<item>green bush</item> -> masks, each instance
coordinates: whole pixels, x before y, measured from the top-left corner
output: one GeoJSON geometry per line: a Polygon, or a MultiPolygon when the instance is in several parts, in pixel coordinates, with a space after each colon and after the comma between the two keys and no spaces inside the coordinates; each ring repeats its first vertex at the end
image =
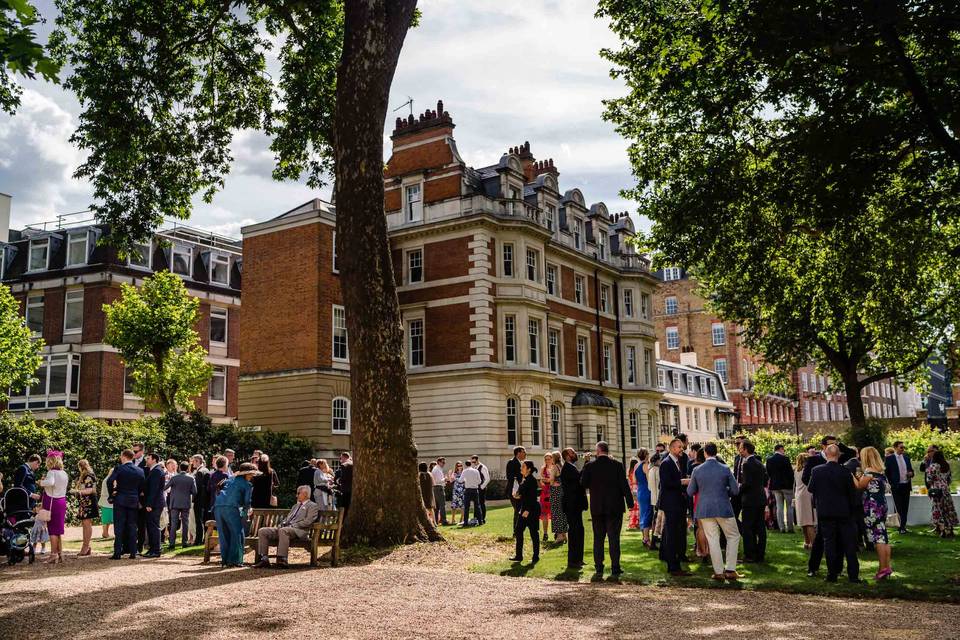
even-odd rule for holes
{"type": "Polygon", "coordinates": [[[869,446],[878,449],[882,454],[885,447],[887,428],[882,420],[878,418],[867,418],[864,429],[852,430],[848,430],[841,438],[845,444],[857,447],[858,450],[869,446]]]}
{"type": "Polygon", "coordinates": [[[903,441],[907,453],[915,460],[919,460],[924,457],[928,446],[932,444],[938,445],[948,460],[960,458],[960,431],[942,431],[926,423],[916,427],[892,430],[886,434],[884,446],[891,446],[896,441],[903,441]]]}
{"type": "MultiPolygon", "coordinates": [[[[774,448],[777,444],[782,444],[785,448],[785,453],[791,462],[795,461],[798,455],[810,446],[820,447],[819,442],[823,435],[817,434],[809,438],[771,429],[760,429],[756,431],[743,434],[756,446],[756,454],[763,460],[773,454],[774,448]]],[[[733,438],[721,442],[717,442],[719,455],[727,462],[731,462],[736,454],[733,438]]]]}

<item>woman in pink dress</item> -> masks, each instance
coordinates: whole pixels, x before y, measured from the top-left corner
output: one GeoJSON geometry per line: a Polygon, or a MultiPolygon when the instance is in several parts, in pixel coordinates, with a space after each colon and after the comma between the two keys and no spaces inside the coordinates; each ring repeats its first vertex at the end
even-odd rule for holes
{"type": "MultiPolygon", "coordinates": [[[[630,464],[629,470],[627,475],[631,493],[634,497],[637,493],[637,482],[635,474],[638,461],[636,458],[632,458],[630,464]]],[[[630,516],[628,525],[628,529],[639,529],[639,503],[635,500],[633,506],[630,511],[630,516]]]]}
{"type": "Polygon", "coordinates": [[[543,533],[543,541],[548,541],[548,528],[551,521],[551,513],[550,490],[554,473],[556,468],[554,462],[552,454],[548,453],[544,455],[544,464],[540,472],[540,499],[539,499],[541,510],[540,519],[542,523],[543,533]]]}

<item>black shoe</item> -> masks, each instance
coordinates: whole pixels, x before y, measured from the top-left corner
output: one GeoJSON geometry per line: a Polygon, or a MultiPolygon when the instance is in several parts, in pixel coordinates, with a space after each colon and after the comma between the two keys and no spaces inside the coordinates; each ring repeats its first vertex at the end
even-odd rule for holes
{"type": "Polygon", "coordinates": [[[850,578],[848,583],[855,584],[862,584],[866,582],[862,579],[858,578],[850,578]]]}
{"type": "Polygon", "coordinates": [[[519,556],[516,556],[509,558],[509,561],[512,562],[522,562],[523,560],[523,558],[519,556]]]}
{"type": "Polygon", "coordinates": [[[806,577],[812,578],[816,577],[817,573],[816,571],[808,571],[806,575],[808,576],[806,577]]]}
{"type": "Polygon", "coordinates": [[[611,576],[616,577],[620,576],[624,573],[622,569],[623,568],[617,567],[612,570],[611,575],[611,576]]]}
{"type": "Polygon", "coordinates": [[[837,576],[827,576],[825,580],[829,583],[836,583],[839,581],[838,580],[837,576]]]}
{"type": "Polygon", "coordinates": [[[600,566],[595,566],[595,573],[598,574],[602,575],[604,572],[604,568],[601,564],[600,566]]]}
{"type": "Polygon", "coordinates": [[[129,559],[133,560],[137,558],[138,556],[135,554],[130,554],[129,557],[129,559]]]}
{"type": "Polygon", "coordinates": [[[158,552],[150,552],[148,553],[143,555],[142,557],[151,559],[160,558],[161,554],[158,552]]]}
{"type": "Polygon", "coordinates": [[[110,556],[110,559],[113,560],[118,560],[122,559],[122,556],[117,554],[110,556]]]}
{"type": "Polygon", "coordinates": [[[540,559],[538,555],[536,555],[532,557],[531,563],[533,564],[537,563],[540,559]]]}
{"type": "Polygon", "coordinates": [[[268,558],[264,557],[256,562],[251,566],[254,568],[269,568],[271,565],[268,558]]]}

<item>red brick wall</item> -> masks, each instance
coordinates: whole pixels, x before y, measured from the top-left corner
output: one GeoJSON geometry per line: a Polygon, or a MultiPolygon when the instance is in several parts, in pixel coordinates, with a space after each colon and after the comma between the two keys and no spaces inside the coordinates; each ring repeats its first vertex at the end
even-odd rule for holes
{"type": "Polygon", "coordinates": [[[397,293],[400,305],[437,300],[452,297],[463,296],[467,296],[472,283],[467,282],[430,287],[419,288],[397,293]]]}
{"type": "Polygon", "coordinates": [[[575,326],[564,324],[562,328],[563,352],[563,374],[573,376],[577,376],[576,330],[575,326]]]}
{"type": "MultiPolygon", "coordinates": [[[[210,348],[210,311],[211,305],[205,302],[201,302],[198,309],[199,317],[195,328],[199,335],[201,344],[208,352],[210,348]]],[[[229,334],[229,325],[228,332],[229,334]]]]}
{"type": "Polygon", "coordinates": [[[402,188],[398,188],[387,190],[386,189],[384,197],[384,207],[386,212],[396,211],[402,208],[402,188]]]}
{"type": "Polygon", "coordinates": [[[228,325],[227,352],[228,358],[240,358],[240,352],[241,318],[241,310],[238,308],[228,308],[228,325]]]}
{"type": "Polygon", "coordinates": [[[470,254],[468,243],[473,239],[471,235],[425,244],[423,249],[424,253],[424,275],[426,281],[443,279],[467,275],[470,267],[469,258],[470,254]]]}
{"type": "Polygon", "coordinates": [[[488,242],[488,248],[490,252],[489,263],[490,261],[489,274],[495,278],[497,273],[496,264],[497,266],[496,241],[492,237],[488,242]]]}
{"type": "MultiPolygon", "coordinates": [[[[443,166],[453,161],[453,156],[449,145],[443,138],[434,141],[401,150],[394,152],[388,161],[384,174],[385,178],[397,176],[423,169],[443,166]]],[[[439,129],[433,129],[426,132],[398,140],[395,144],[405,145],[420,139],[425,139],[443,135],[444,132],[439,129]]],[[[450,134],[453,130],[448,130],[450,134]]]]}
{"type": "Polygon", "coordinates": [[[437,307],[428,307],[425,312],[426,366],[433,366],[470,362],[471,352],[470,345],[471,337],[469,331],[469,305],[464,303],[437,307]]]}
{"type": "Polygon", "coordinates": [[[239,349],[242,373],[251,373],[315,367],[320,365],[322,342],[329,362],[330,309],[321,307],[321,302],[328,299],[337,279],[332,273],[332,228],[325,224],[315,223],[244,239],[245,259],[243,290],[244,305],[250,317],[257,318],[240,334],[239,349]]]}
{"type": "Polygon", "coordinates": [[[451,198],[459,197],[461,194],[461,177],[458,172],[457,174],[433,180],[426,181],[424,185],[424,201],[428,203],[440,201],[451,198]]]}
{"type": "Polygon", "coordinates": [[[84,315],[82,337],[82,343],[96,343],[103,342],[105,332],[106,316],[102,310],[103,304],[109,304],[121,296],[119,287],[103,284],[93,284],[85,287],[84,294],[84,315]]]}
{"type": "Polygon", "coordinates": [[[569,267],[565,266],[561,266],[561,293],[564,300],[574,301],[574,280],[575,272],[569,267]]]}
{"type": "Polygon", "coordinates": [[[65,291],[61,288],[45,289],[42,292],[44,296],[44,317],[43,338],[47,344],[57,344],[62,342],[63,331],[64,309],[65,291]]]}

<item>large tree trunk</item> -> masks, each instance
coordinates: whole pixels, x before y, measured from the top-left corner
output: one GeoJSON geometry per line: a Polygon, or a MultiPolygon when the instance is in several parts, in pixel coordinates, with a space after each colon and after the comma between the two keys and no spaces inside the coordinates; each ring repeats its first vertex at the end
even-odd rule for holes
{"type": "Polygon", "coordinates": [[[866,425],[866,421],[861,393],[862,387],[857,369],[853,366],[842,373],[851,430],[852,434],[864,429],[866,425]]]}
{"type": "Polygon", "coordinates": [[[440,538],[426,516],[418,485],[417,452],[413,440],[399,306],[394,282],[383,200],[383,132],[389,93],[400,50],[414,14],[416,0],[346,0],[343,54],[338,72],[334,124],[335,190],[337,217],[337,249],[349,338],[349,353],[351,365],[353,445],[355,461],[352,501],[344,531],[348,540],[377,546],[440,538]]]}

